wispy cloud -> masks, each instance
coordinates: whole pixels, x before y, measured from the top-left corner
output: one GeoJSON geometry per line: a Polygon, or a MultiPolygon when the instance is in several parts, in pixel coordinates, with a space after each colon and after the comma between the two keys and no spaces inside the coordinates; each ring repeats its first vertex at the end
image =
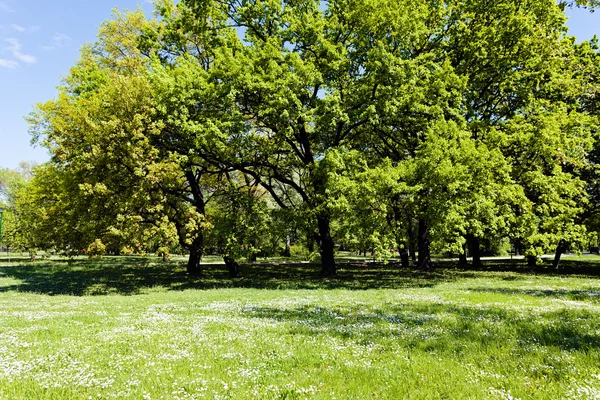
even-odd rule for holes
{"type": "Polygon", "coordinates": [[[15,11],[6,3],[2,1],[0,1],[0,12],[10,13],[14,13],[15,11]]]}
{"type": "Polygon", "coordinates": [[[67,35],[63,33],[55,33],[52,37],[52,43],[49,45],[43,46],[41,47],[45,50],[51,50],[63,47],[66,47],[70,45],[72,41],[72,38],[67,35]]]}
{"type": "Polygon", "coordinates": [[[11,54],[14,60],[8,60],[9,62],[2,66],[15,68],[21,62],[28,64],[33,64],[37,62],[36,57],[22,52],[22,46],[18,39],[14,38],[8,38],[4,40],[9,44],[5,49],[7,51],[11,54]]]}
{"type": "Polygon", "coordinates": [[[0,67],[14,69],[18,67],[19,66],[18,62],[17,62],[13,60],[9,60],[1,58],[0,59],[0,67]]]}
{"type": "Polygon", "coordinates": [[[30,26],[25,27],[17,24],[11,24],[10,27],[15,31],[23,33],[23,32],[30,33],[34,33],[39,31],[40,30],[40,26],[36,25],[30,26]]]}

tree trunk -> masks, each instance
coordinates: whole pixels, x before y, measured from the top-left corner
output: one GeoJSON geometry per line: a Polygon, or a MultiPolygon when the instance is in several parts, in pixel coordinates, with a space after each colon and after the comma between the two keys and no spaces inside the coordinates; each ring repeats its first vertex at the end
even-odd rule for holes
{"type": "Polygon", "coordinates": [[[187,267],[187,273],[190,275],[200,275],[202,271],[201,266],[201,255],[199,252],[191,250],[190,253],[188,260],[187,267]]]}
{"type": "Polygon", "coordinates": [[[251,244],[252,251],[248,259],[249,262],[256,262],[257,260],[258,255],[257,248],[257,239],[254,235],[250,240],[250,246],[251,244]]]}
{"type": "Polygon", "coordinates": [[[521,248],[520,242],[521,241],[517,240],[514,245],[515,249],[515,256],[520,256],[520,246],[521,248]]]}
{"type": "Polygon", "coordinates": [[[535,269],[537,262],[537,257],[535,256],[527,256],[527,264],[530,269],[535,269]]]}
{"type": "Polygon", "coordinates": [[[459,257],[458,265],[464,267],[468,265],[467,255],[468,251],[467,249],[468,249],[467,243],[466,242],[463,246],[463,250],[459,257]]]}
{"type": "Polygon", "coordinates": [[[330,216],[321,214],[317,218],[319,234],[318,237],[318,241],[320,249],[322,268],[321,273],[323,277],[329,277],[336,274],[336,267],[334,253],[334,243],[330,231],[330,216]]]}
{"type": "Polygon", "coordinates": [[[403,268],[408,268],[410,267],[409,258],[409,253],[408,251],[405,247],[399,250],[401,260],[401,264],[403,268]]]}
{"type": "Polygon", "coordinates": [[[567,248],[567,242],[563,239],[561,239],[558,244],[556,249],[555,256],[553,262],[553,268],[558,269],[560,263],[561,255],[565,253],[567,248]]]}
{"type": "Polygon", "coordinates": [[[418,234],[418,268],[422,271],[432,271],[432,266],[430,250],[429,227],[424,219],[419,219],[418,234]]]}
{"type": "Polygon", "coordinates": [[[315,242],[312,236],[310,234],[308,235],[307,236],[307,249],[309,253],[313,253],[314,251],[314,246],[315,242]]]}
{"type": "Polygon", "coordinates": [[[480,246],[479,239],[471,235],[469,235],[470,249],[471,247],[472,263],[473,267],[481,267],[481,259],[480,246]]]}
{"type": "Polygon", "coordinates": [[[284,253],[284,257],[291,257],[291,241],[290,236],[288,233],[286,236],[286,245],[284,253]]]}
{"type": "Polygon", "coordinates": [[[204,244],[203,235],[199,233],[192,243],[190,247],[190,253],[187,266],[187,273],[190,275],[200,275],[202,271],[201,264],[202,259],[203,255],[203,246],[204,244]]]}
{"type": "Polygon", "coordinates": [[[408,248],[412,262],[413,262],[414,265],[417,261],[416,252],[417,254],[417,240],[415,240],[415,235],[413,225],[412,218],[408,217],[408,227],[407,231],[408,237],[408,248]]]}
{"type": "Polygon", "coordinates": [[[224,261],[227,269],[229,273],[229,277],[232,278],[238,278],[240,277],[239,270],[239,266],[238,264],[233,257],[227,256],[223,256],[224,261]]]}
{"type": "MultiPolygon", "coordinates": [[[[190,248],[190,254],[187,266],[187,273],[190,275],[198,275],[202,273],[201,264],[204,248],[204,233],[201,227],[189,248],[190,248]]],[[[203,215],[205,214],[205,202],[199,183],[202,174],[197,174],[191,169],[185,170],[185,175],[190,187],[193,200],[193,204],[197,212],[203,215]]],[[[183,245],[185,241],[183,231],[184,224],[179,223],[177,229],[180,243],[183,245]]]]}

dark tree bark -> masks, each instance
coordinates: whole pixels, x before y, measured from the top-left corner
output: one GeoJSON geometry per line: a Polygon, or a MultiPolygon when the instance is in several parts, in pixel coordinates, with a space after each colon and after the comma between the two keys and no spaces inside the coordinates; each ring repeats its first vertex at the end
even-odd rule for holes
{"type": "Polygon", "coordinates": [[[467,261],[468,254],[467,256],[468,251],[468,247],[466,243],[463,246],[463,250],[459,257],[458,265],[464,267],[468,265],[468,259],[467,261]]]}
{"type": "Polygon", "coordinates": [[[314,248],[315,242],[312,236],[310,234],[308,235],[307,236],[307,249],[309,253],[310,253],[314,252],[314,248]]]}
{"type": "MultiPolygon", "coordinates": [[[[204,234],[201,229],[189,247],[190,253],[187,266],[187,273],[190,275],[198,275],[202,273],[201,265],[204,249],[204,234]]],[[[206,204],[200,186],[199,182],[201,174],[195,174],[191,169],[184,172],[190,188],[194,206],[200,214],[205,214],[205,206],[206,204]]],[[[177,224],[180,243],[184,244],[183,224],[177,224]]]]}
{"type": "Polygon", "coordinates": [[[327,214],[322,214],[317,217],[318,227],[318,242],[320,250],[322,266],[322,270],[321,273],[323,277],[329,277],[336,274],[336,266],[334,254],[334,244],[330,230],[330,218],[327,214]]]}
{"type": "Polygon", "coordinates": [[[553,262],[553,268],[558,269],[560,264],[561,255],[565,253],[567,249],[567,242],[563,239],[561,239],[558,244],[555,252],[555,256],[553,262]]]}
{"type": "Polygon", "coordinates": [[[422,271],[432,271],[432,266],[430,249],[429,228],[425,220],[421,218],[419,219],[418,232],[418,268],[422,271]]]}
{"type": "Polygon", "coordinates": [[[229,274],[230,279],[231,278],[239,278],[240,276],[239,269],[239,265],[238,264],[233,257],[227,256],[223,256],[224,261],[229,274]]]}
{"type": "Polygon", "coordinates": [[[518,240],[514,243],[515,251],[515,256],[520,256],[520,249],[521,245],[519,240],[518,240]]]}
{"type": "Polygon", "coordinates": [[[472,257],[472,263],[473,267],[480,267],[481,265],[481,256],[479,239],[478,238],[471,235],[468,235],[468,240],[470,244],[470,249],[472,257]]]}
{"type": "Polygon", "coordinates": [[[537,257],[535,256],[527,256],[527,264],[530,269],[535,269],[537,262],[537,257]]]}
{"type": "Polygon", "coordinates": [[[204,242],[202,234],[199,234],[189,247],[190,252],[187,265],[187,273],[190,275],[200,275],[202,271],[201,264],[203,253],[204,242]]]}
{"type": "Polygon", "coordinates": [[[410,266],[409,257],[409,253],[406,247],[403,248],[399,250],[401,260],[401,264],[403,268],[409,268],[410,266]]]}

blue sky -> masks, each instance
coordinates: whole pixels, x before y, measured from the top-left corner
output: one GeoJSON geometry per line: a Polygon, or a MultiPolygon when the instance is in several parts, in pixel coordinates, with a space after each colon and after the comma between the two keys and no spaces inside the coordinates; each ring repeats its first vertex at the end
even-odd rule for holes
{"type": "MultiPolygon", "coordinates": [[[[34,104],[52,99],[56,93],[56,87],[67,73],[78,57],[79,48],[85,43],[93,41],[100,23],[110,17],[113,8],[126,9],[136,9],[139,3],[149,13],[153,6],[146,0],[0,0],[0,167],[16,168],[21,161],[45,162],[49,157],[44,149],[31,147],[26,121],[22,118],[30,112],[34,104]]],[[[600,34],[600,11],[592,14],[584,10],[569,10],[569,25],[571,34],[582,40],[591,38],[595,32],[600,34]]]]}

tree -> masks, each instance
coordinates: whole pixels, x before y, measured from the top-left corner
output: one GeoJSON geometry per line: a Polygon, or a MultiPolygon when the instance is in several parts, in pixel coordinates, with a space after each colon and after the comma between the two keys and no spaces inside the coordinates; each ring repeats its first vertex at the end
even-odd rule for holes
{"type": "Polygon", "coordinates": [[[32,177],[14,192],[14,201],[11,208],[11,220],[6,233],[10,244],[15,248],[28,251],[32,259],[36,257],[38,250],[47,250],[55,247],[61,248],[71,254],[76,254],[87,247],[90,243],[85,240],[90,238],[84,233],[86,222],[75,217],[76,208],[74,203],[69,202],[70,198],[65,190],[65,185],[69,184],[54,166],[42,164],[34,169],[32,177]],[[69,233],[65,234],[65,227],[69,233]],[[60,235],[55,234],[62,231],[60,235]]]}
{"type": "MultiPolygon", "coordinates": [[[[65,189],[78,205],[75,218],[93,223],[94,237],[82,236],[86,239],[125,242],[117,245],[129,247],[135,237],[134,244],[154,230],[162,232],[163,249],[170,246],[173,236],[167,233],[175,229],[180,246],[190,250],[189,273],[198,273],[202,250],[202,231],[205,226],[203,211],[193,196],[201,178],[201,174],[186,168],[177,154],[166,153],[155,143],[165,128],[165,122],[158,117],[156,95],[147,75],[151,60],[143,55],[137,47],[137,40],[142,30],[155,25],[145,20],[140,11],[125,15],[117,14],[115,20],[106,23],[100,28],[99,43],[83,48],[81,59],[66,78],[57,99],[38,106],[30,118],[34,139],[40,138],[52,154],[52,162],[68,183],[65,189]]],[[[61,238],[69,237],[77,225],[70,223],[57,232],[61,238]]],[[[71,244],[62,242],[62,248],[71,244]]]]}
{"type": "Polygon", "coordinates": [[[5,208],[2,218],[2,237],[0,238],[4,244],[14,248],[19,248],[20,239],[15,233],[19,224],[15,214],[16,212],[16,204],[20,193],[24,187],[32,177],[35,164],[23,162],[17,168],[13,169],[6,168],[0,169],[0,206],[5,208]]]}
{"type": "MultiPolygon", "coordinates": [[[[231,149],[226,146],[217,151],[214,131],[233,129],[236,133],[234,103],[227,100],[227,87],[216,85],[206,70],[214,47],[200,48],[198,43],[203,37],[203,32],[178,35],[171,30],[179,14],[166,15],[163,22],[146,21],[141,12],[118,14],[100,28],[99,42],[82,50],[82,57],[65,81],[58,99],[39,106],[30,119],[34,136],[42,138],[53,155],[53,165],[66,173],[74,184],[69,193],[86,207],[78,207],[80,217],[94,222],[96,238],[90,238],[96,249],[99,241],[124,247],[137,249],[153,237],[158,241],[158,252],[166,256],[176,240],[180,247],[189,251],[188,274],[198,274],[207,236],[212,226],[207,217],[207,207],[212,198],[224,198],[217,191],[223,189],[223,177],[232,171],[231,167],[209,162],[202,149],[208,148],[222,160],[231,149]],[[188,47],[193,40],[196,46],[188,47]]],[[[224,253],[226,261],[232,259],[233,249],[224,253]]]]}
{"type": "Polygon", "coordinates": [[[211,155],[210,149],[202,149],[215,163],[227,165],[252,177],[267,190],[281,208],[293,210],[299,217],[311,221],[308,234],[313,236],[320,248],[323,276],[335,275],[334,243],[331,230],[333,212],[329,207],[329,164],[323,162],[329,152],[341,147],[354,135],[359,127],[367,123],[369,114],[368,97],[375,85],[361,70],[365,61],[351,55],[351,40],[345,40],[348,26],[334,4],[323,11],[316,0],[278,2],[271,1],[242,3],[213,1],[184,1],[194,13],[193,18],[203,26],[214,24],[214,29],[225,31],[219,24],[224,21],[238,29],[245,29],[244,38],[224,49],[211,67],[214,79],[221,85],[229,88],[247,126],[240,132],[223,132],[221,146],[236,149],[226,154],[211,155]]]}

